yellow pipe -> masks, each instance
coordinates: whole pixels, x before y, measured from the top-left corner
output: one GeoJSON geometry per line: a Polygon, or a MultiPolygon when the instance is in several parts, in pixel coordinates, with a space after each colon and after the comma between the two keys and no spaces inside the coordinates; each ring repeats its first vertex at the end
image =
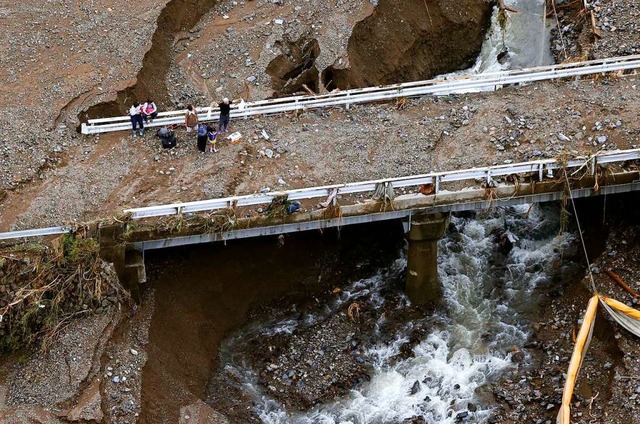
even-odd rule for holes
{"type": "Polygon", "coordinates": [[[599,295],[600,299],[604,301],[608,305],[612,308],[617,310],[632,318],[640,320],[640,311],[629,307],[623,303],[618,301],[614,299],[599,295]]]}
{"type": "Polygon", "coordinates": [[[590,300],[584,317],[583,322],[577,337],[576,342],[569,366],[563,394],[562,402],[557,419],[557,424],[570,424],[570,404],[576,382],[577,376],[587,350],[591,337],[595,320],[598,304],[598,295],[594,295],[590,300]]]}

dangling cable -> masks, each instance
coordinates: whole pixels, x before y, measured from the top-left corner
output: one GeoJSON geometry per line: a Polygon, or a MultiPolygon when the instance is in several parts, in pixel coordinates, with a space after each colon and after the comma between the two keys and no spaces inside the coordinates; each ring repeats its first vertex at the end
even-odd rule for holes
{"type": "Polygon", "coordinates": [[[568,192],[569,198],[571,202],[579,233],[583,250],[587,264],[588,272],[590,280],[592,290],[594,294],[598,294],[598,291],[596,287],[591,268],[591,263],[590,263],[587,251],[586,246],[582,232],[577,211],[574,200],[572,196],[571,189],[568,178],[566,168],[564,168],[564,173],[566,185],[568,192]]]}

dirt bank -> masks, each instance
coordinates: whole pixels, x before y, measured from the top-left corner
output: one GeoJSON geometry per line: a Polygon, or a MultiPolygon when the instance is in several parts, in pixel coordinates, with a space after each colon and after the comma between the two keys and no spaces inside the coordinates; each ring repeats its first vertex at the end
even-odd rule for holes
{"type": "MultiPolygon", "coordinates": [[[[633,111],[636,97],[637,79],[585,81],[547,83],[493,93],[435,99],[427,98],[400,104],[376,105],[304,113],[297,117],[280,116],[232,123],[232,128],[244,134],[241,144],[224,147],[219,155],[198,155],[194,140],[179,130],[179,148],[170,152],[162,150],[151,133],[134,143],[125,133],[82,138],[61,127],[53,135],[39,138],[37,150],[30,136],[8,137],[3,147],[2,168],[12,176],[3,179],[3,187],[16,187],[0,195],[0,230],[52,225],[119,213],[123,207],[202,199],[227,195],[253,193],[265,187],[292,188],[476,166],[568,154],[589,153],[599,149],[629,148],[638,145],[639,130],[633,111]],[[269,142],[261,137],[262,129],[270,136],[269,142]]],[[[219,2],[191,31],[178,31],[167,81],[171,103],[207,105],[216,96],[259,98],[272,94],[272,77],[266,71],[273,59],[295,53],[299,40],[308,40],[311,47],[299,51],[316,51],[313,66],[319,71],[344,62],[353,25],[370,15],[373,7],[368,1],[336,2],[335,8],[312,8],[308,2],[285,2],[282,6],[264,0],[242,3],[219,2]],[[246,78],[257,77],[251,84],[246,78]]],[[[16,136],[35,126],[26,121],[23,129],[10,129],[24,120],[15,118],[5,127],[16,136]]],[[[12,22],[13,32],[27,30],[12,22]]],[[[86,102],[96,102],[108,96],[103,94],[86,102]]],[[[154,19],[149,8],[144,22],[154,19]]],[[[47,77],[63,71],[51,68],[47,77]]],[[[607,32],[603,39],[615,36],[615,32],[607,32]]],[[[30,85],[32,80],[26,79],[20,86],[30,85]]]]}
{"type": "MultiPolygon", "coordinates": [[[[574,343],[573,339],[580,325],[589,299],[592,295],[590,279],[586,275],[582,281],[572,284],[558,282],[547,295],[547,301],[538,318],[532,322],[533,334],[526,347],[533,357],[533,364],[523,364],[491,389],[501,406],[495,422],[554,422],[562,396],[562,390],[574,343]]],[[[593,338],[583,363],[572,402],[572,423],[604,422],[609,423],[639,423],[640,400],[638,338],[624,330],[601,309],[597,315],[593,338]]],[[[638,302],[612,280],[603,270],[610,269],[617,273],[636,291],[640,290],[640,280],[637,268],[639,249],[638,238],[640,221],[630,209],[638,200],[638,195],[625,195],[607,199],[606,207],[602,199],[578,202],[582,205],[580,216],[592,262],[594,280],[599,292],[638,309],[638,302]]]]}
{"type": "Polygon", "coordinates": [[[472,67],[479,52],[489,26],[493,5],[482,0],[467,0],[454,2],[434,0],[380,0],[372,15],[356,24],[348,45],[348,64],[334,66],[323,71],[323,82],[328,89],[338,88],[345,89],[428,79],[437,75],[472,67]]]}
{"type": "Polygon", "coordinates": [[[203,0],[171,0],[166,3],[157,19],[156,27],[151,40],[151,45],[142,62],[142,67],[136,78],[136,84],[118,92],[117,96],[114,101],[98,104],[82,111],[78,117],[81,122],[89,118],[98,118],[106,116],[117,116],[126,114],[134,99],[143,102],[151,97],[161,107],[172,107],[166,83],[167,73],[173,61],[175,44],[177,38],[189,33],[191,28],[215,5],[217,1],[203,0]]]}
{"type": "Polygon", "coordinates": [[[45,350],[23,350],[10,357],[4,357],[0,365],[0,422],[15,424],[29,422],[48,424],[83,422],[118,423],[135,422],[140,412],[141,370],[146,360],[145,349],[150,318],[153,311],[153,292],[145,294],[141,308],[126,304],[102,308],[96,312],[88,310],[60,326],[53,340],[48,343],[45,350]]]}

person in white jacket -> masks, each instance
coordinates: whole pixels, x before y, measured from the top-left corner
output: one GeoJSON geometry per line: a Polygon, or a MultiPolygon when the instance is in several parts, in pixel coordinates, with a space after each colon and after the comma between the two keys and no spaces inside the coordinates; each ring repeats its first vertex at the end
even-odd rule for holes
{"type": "Polygon", "coordinates": [[[136,138],[136,128],[139,127],[139,132],[140,136],[144,136],[144,126],[142,114],[142,110],[141,106],[138,102],[134,102],[130,109],[129,114],[131,119],[133,134],[133,138],[136,138]]]}

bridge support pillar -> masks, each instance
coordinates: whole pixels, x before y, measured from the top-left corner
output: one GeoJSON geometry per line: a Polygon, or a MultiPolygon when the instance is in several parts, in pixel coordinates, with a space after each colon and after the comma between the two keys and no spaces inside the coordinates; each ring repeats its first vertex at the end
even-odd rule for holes
{"type": "Polygon", "coordinates": [[[142,252],[135,250],[128,250],[126,244],[123,240],[124,225],[106,225],[98,227],[98,239],[100,246],[99,256],[107,262],[112,263],[123,287],[129,291],[134,301],[139,302],[140,298],[139,284],[146,282],[146,275],[144,262],[142,252]]]}
{"type": "Polygon", "coordinates": [[[441,298],[441,288],[439,282],[437,268],[437,242],[443,236],[449,221],[449,214],[439,214],[423,215],[412,218],[408,235],[409,242],[406,287],[406,292],[412,303],[421,305],[430,303],[437,304],[441,298]]]}

